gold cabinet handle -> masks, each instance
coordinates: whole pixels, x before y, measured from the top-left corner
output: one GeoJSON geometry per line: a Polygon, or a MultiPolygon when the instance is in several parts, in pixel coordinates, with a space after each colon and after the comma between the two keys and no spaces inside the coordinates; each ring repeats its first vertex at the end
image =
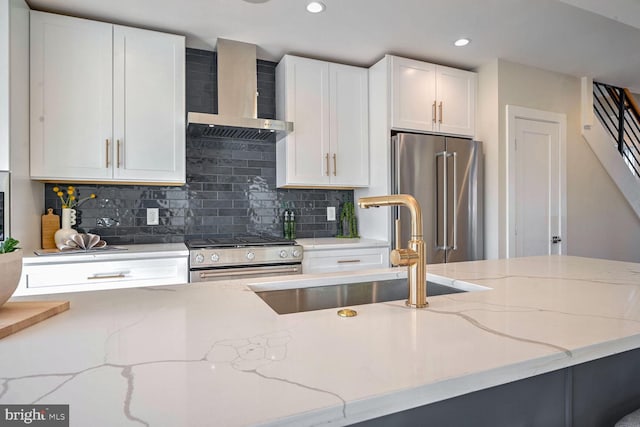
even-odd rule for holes
{"type": "Polygon", "coordinates": [[[109,139],[106,139],[105,142],[106,147],[105,151],[106,157],[106,168],[108,168],[110,167],[109,158],[109,139]]]}
{"type": "Polygon", "coordinates": [[[432,105],[432,122],[435,123],[436,123],[436,102],[435,99],[432,105]]]}
{"type": "Polygon", "coordinates": [[[359,259],[352,259],[348,260],[339,260],[336,262],[340,264],[351,263],[359,263],[362,261],[359,259]]]}
{"type": "Polygon", "coordinates": [[[116,279],[125,278],[125,274],[123,273],[119,273],[115,274],[96,274],[92,276],[87,277],[88,280],[105,279],[116,279]]]}
{"type": "Polygon", "coordinates": [[[328,176],[330,175],[329,170],[329,153],[326,153],[325,157],[326,165],[326,176],[328,176]]]}
{"type": "Polygon", "coordinates": [[[117,168],[120,168],[121,164],[121,143],[119,139],[117,141],[117,168]]]}
{"type": "Polygon", "coordinates": [[[333,175],[336,176],[337,174],[337,154],[334,153],[333,156],[333,167],[334,165],[333,175]]]}
{"type": "Polygon", "coordinates": [[[439,105],[439,123],[441,124],[443,120],[443,102],[441,101],[439,105]]]}

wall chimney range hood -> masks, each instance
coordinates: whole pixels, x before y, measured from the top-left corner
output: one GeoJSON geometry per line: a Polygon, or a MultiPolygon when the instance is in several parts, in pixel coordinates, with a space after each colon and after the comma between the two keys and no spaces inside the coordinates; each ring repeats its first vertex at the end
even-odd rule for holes
{"type": "Polygon", "coordinates": [[[188,133],[193,136],[246,139],[251,140],[267,140],[280,139],[293,130],[293,123],[272,119],[262,119],[257,117],[257,80],[256,45],[223,39],[218,39],[217,46],[218,114],[191,112],[187,114],[188,128],[188,133]]]}

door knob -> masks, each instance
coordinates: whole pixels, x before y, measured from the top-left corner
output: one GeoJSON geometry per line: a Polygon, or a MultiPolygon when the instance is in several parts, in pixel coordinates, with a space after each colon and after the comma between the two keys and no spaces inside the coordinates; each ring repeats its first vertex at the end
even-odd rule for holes
{"type": "Polygon", "coordinates": [[[560,243],[562,240],[560,236],[552,236],[552,243],[555,244],[560,243]]]}

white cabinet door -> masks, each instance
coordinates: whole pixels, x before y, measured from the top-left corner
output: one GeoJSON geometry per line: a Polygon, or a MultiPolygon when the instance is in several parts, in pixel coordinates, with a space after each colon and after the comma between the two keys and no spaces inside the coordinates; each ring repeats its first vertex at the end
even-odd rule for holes
{"type": "Polygon", "coordinates": [[[277,77],[284,92],[281,96],[282,105],[278,110],[281,119],[294,122],[294,131],[279,142],[277,163],[278,173],[278,186],[326,185],[330,183],[330,134],[328,125],[329,121],[329,66],[326,62],[299,57],[285,56],[277,68],[277,77]]]}
{"type": "Polygon", "coordinates": [[[437,66],[436,72],[437,108],[437,114],[438,118],[437,122],[439,132],[452,134],[473,136],[475,128],[475,104],[476,82],[476,74],[474,73],[449,67],[437,66]]]}
{"type": "Polygon", "coordinates": [[[184,66],[185,48],[184,37],[121,26],[114,26],[114,117],[115,163],[114,178],[119,181],[151,181],[180,183],[185,181],[185,126],[184,107],[185,73],[184,66]]]}
{"type": "Polygon", "coordinates": [[[280,119],[294,122],[294,131],[277,143],[277,187],[323,187],[350,188],[368,185],[368,70],[356,67],[291,56],[285,56],[276,69],[277,87],[277,109],[280,119]]]}
{"type": "Polygon", "coordinates": [[[368,69],[338,64],[329,64],[330,82],[330,133],[331,139],[330,171],[331,184],[338,186],[367,186],[369,182],[369,152],[368,129],[368,69]]]}
{"type": "Polygon", "coordinates": [[[436,66],[428,63],[399,57],[391,57],[391,127],[395,129],[430,131],[434,130],[435,122],[436,97],[435,82],[436,66]]]}
{"type": "Polygon", "coordinates": [[[112,25],[93,21],[32,11],[31,15],[30,68],[31,91],[30,101],[31,176],[38,179],[97,179],[110,178],[112,174],[110,159],[112,128],[112,25]]]}

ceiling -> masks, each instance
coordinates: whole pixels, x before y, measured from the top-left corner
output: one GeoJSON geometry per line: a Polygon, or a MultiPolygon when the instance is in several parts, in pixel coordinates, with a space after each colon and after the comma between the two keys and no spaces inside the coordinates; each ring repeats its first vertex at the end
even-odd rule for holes
{"type": "Polygon", "coordinates": [[[33,9],[42,10],[186,35],[188,47],[214,50],[218,37],[258,44],[259,58],[276,61],[288,53],[368,67],[388,53],[469,69],[473,69],[496,58],[502,59],[577,76],[588,76],[603,82],[629,88],[640,93],[640,2],[636,0],[446,0],[324,0],[326,11],[316,16],[305,11],[306,0],[221,0],[27,0],[33,9]],[[462,36],[470,37],[473,41],[464,48],[454,48],[453,41],[462,36]]]}

